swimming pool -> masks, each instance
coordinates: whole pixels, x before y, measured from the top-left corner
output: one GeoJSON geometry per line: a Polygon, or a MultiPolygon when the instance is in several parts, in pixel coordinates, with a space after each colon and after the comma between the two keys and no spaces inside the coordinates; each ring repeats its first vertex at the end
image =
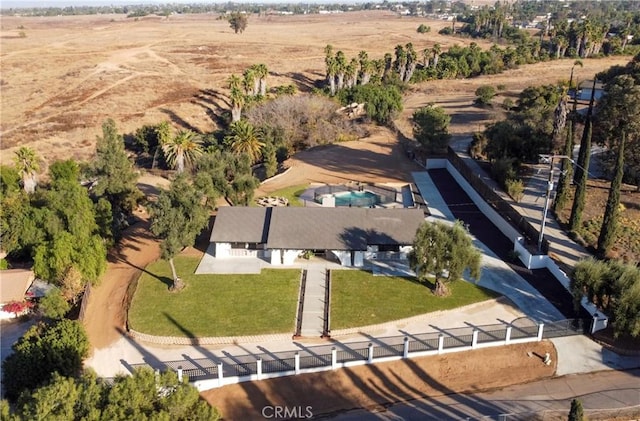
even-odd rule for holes
{"type": "Polygon", "coordinates": [[[379,196],[372,192],[364,190],[366,191],[354,191],[342,192],[333,194],[335,201],[335,205],[336,207],[340,206],[345,207],[351,206],[352,207],[371,207],[381,202],[379,196]]]}

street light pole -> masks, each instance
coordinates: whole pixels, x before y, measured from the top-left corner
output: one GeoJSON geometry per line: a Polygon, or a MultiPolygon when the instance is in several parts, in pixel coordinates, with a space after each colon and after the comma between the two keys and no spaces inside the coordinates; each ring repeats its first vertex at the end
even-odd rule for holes
{"type": "Polygon", "coordinates": [[[538,243],[538,253],[542,253],[542,246],[544,235],[544,231],[546,224],[546,219],[548,211],[551,195],[554,185],[553,177],[554,173],[554,159],[559,158],[565,158],[572,159],[565,155],[541,155],[541,159],[548,159],[550,164],[549,176],[548,178],[546,196],[543,211],[539,236],[538,243]]]}

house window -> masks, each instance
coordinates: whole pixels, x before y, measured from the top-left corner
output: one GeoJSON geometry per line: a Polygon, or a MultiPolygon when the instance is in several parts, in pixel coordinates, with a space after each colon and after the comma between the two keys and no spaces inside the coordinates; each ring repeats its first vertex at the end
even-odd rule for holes
{"type": "Polygon", "coordinates": [[[395,244],[396,245],[379,245],[378,247],[378,251],[383,252],[398,252],[401,250],[400,249],[399,245],[395,244]]]}

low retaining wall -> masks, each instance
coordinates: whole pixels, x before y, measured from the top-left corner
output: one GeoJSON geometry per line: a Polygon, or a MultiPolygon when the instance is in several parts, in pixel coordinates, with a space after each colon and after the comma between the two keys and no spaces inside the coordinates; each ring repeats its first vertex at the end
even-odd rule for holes
{"type": "Polygon", "coordinates": [[[144,342],[163,345],[221,345],[243,343],[269,342],[274,341],[291,340],[291,334],[272,334],[266,335],[244,336],[210,337],[203,337],[195,338],[168,336],[157,336],[138,332],[130,328],[128,332],[131,337],[144,342]]]}

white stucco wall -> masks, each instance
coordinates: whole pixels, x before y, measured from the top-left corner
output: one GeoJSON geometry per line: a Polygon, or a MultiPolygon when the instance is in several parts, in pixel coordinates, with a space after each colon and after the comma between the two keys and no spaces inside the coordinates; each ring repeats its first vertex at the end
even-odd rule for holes
{"type": "Polygon", "coordinates": [[[342,266],[351,266],[351,252],[346,250],[331,250],[332,253],[339,259],[342,266]]]}
{"type": "Polygon", "coordinates": [[[274,250],[271,250],[270,260],[270,264],[275,265],[281,265],[281,250],[277,249],[272,249],[274,250]]]}
{"type": "Polygon", "coordinates": [[[283,255],[283,264],[286,265],[290,265],[294,264],[297,257],[301,254],[303,250],[284,250],[283,255]]]}
{"type": "Polygon", "coordinates": [[[354,258],[354,266],[357,267],[362,267],[364,264],[364,260],[365,252],[361,251],[355,251],[354,258]]]}
{"type": "Polygon", "coordinates": [[[214,256],[218,258],[223,258],[228,257],[230,256],[231,244],[229,243],[214,243],[214,256]]]}

